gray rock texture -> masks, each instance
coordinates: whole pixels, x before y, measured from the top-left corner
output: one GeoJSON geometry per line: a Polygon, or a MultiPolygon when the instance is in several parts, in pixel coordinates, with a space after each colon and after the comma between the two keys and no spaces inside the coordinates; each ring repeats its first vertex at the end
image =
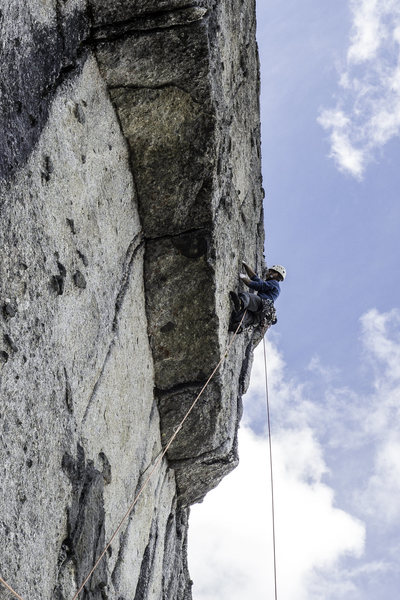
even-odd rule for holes
{"type": "MultiPolygon", "coordinates": [[[[255,8],[252,0],[201,1],[189,3],[178,0],[46,0],[3,0],[0,9],[2,52],[0,67],[1,136],[0,141],[0,470],[0,575],[26,600],[71,600],[148,476],[155,461],[224,352],[232,334],[228,334],[229,289],[236,288],[241,259],[262,269],[263,232],[255,8]]],[[[252,333],[238,336],[226,360],[189,417],[81,595],[86,600],[190,600],[192,596],[186,556],[189,506],[200,499],[237,465],[237,433],[252,357],[252,333]]],[[[2,586],[0,598],[13,597],[2,586]]]]}

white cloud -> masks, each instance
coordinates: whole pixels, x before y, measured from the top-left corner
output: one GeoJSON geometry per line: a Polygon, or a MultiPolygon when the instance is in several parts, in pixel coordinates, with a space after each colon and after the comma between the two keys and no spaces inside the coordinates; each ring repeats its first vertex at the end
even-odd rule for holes
{"type": "Polygon", "coordinates": [[[350,496],[358,515],[368,519],[371,530],[376,526],[397,527],[400,523],[400,505],[398,501],[400,494],[400,311],[396,309],[384,313],[372,308],[361,317],[362,370],[365,392],[335,387],[329,372],[324,366],[318,370],[326,385],[325,395],[317,400],[318,407],[308,411],[309,421],[324,443],[324,452],[343,453],[345,462],[341,468],[346,470],[346,460],[349,460],[349,469],[352,473],[353,489],[345,491],[350,502],[350,496]]]}
{"type": "MultiPolygon", "coordinates": [[[[362,365],[365,379],[362,391],[337,386],[339,374],[336,369],[325,366],[317,356],[312,357],[302,383],[289,376],[282,356],[272,342],[267,343],[270,394],[272,413],[279,596],[281,600],[360,600],[365,597],[363,590],[386,579],[389,571],[395,574],[400,535],[395,533],[400,522],[400,325],[400,311],[393,310],[384,314],[373,308],[361,317],[362,365]],[[381,538],[390,531],[390,538],[381,538]]],[[[193,600],[241,600],[251,598],[273,597],[273,564],[272,560],[268,449],[266,435],[257,435],[250,429],[255,418],[265,420],[264,373],[261,345],[256,353],[249,391],[245,399],[245,415],[240,434],[240,466],[208,496],[202,506],[193,506],[189,539],[189,566],[195,583],[193,600]]]]}
{"type": "MultiPolygon", "coordinates": [[[[268,344],[270,390],[274,398],[274,411],[279,406],[284,410],[290,427],[279,428],[273,439],[279,597],[283,600],[320,600],[319,592],[324,578],[323,569],[333,569],[341,557],[348,555],[358,556],[362,551],[364,543],[364,528],[361,522],[335,506],[334,492],[322,481],[327,472],[322,450],[311,429],[304,424],[308,410],[307,403],[302,397],[302,387],[285,381],[283,359],[272,344],[268,344]],[[292,392],[299,405],[303,403],[304,418],[295,424],[292,392]],[[316,576],[319,581],[318,594],[312,594],[316,576]]],[[[271,517],[268,465],[268,447],[266,436],[257,436],[246,425],[240,431],[240,466],[208,495],[203,505],[193,507],[190,522],[189,565],[195,584],[193,591],[194,600],[242,600],[246,598],[261,598],[267,595],[273,596],[273,571],[271,517]]],[[[262,349],[260,345],[256,354],[251,385],[245,402],[264,403],[264,382],[262,349]]]]}
{"type": "Polygon", "coordinates": [[[351,3],[353,14],[353,31],[350,46],[347,55],[349,63],[361,63],[374,58],[385,36],[385,31],[382,25],[382,21],[381,16],[387,12],[388,6],[382,7],[392,3],[388,2],[382,2],[382,0],[353,0],[351,3]]]}
{"type": "Polygon", "coordinates": [[[322,482],[322,477],[327,470],[322,457],[322,451],[309,430],[295,432],[281,433],[275,441],[274,452],[277,473],[276,482],[277,545],[279,562],[278,567],[280,597],[285,600],[321,599],[320,589],[329,588],[324,571],[335,569],[340,558],[348,555],[359,556],[363,550],[365,533],[363,524],[346,512],[335,507],[334,491],[322,482]],[[314,596],[313,591],[317,579],[319,584],[319,593],[314,596]]]}
{"type": "Polygon", "coordinates": [[[271,558],[270,548],[271,532],[267,505],[268,487],[266,476],[266,446],[250,430],[246,429],[241,432],[240,448],[241,465],[214,490],[210,492],[203,504],[192,508],[191,512],[189,538],[189,567],[195,583],[193,593],[195,600],[218,600],[258,597],[262,597],[267,585],[270,586],[271,580],[266,570],[271,558]]]}
{"type": "Polygon", "coordinates": [[[374,366],[377,388],[389,382],[392,386],[395,382],[400,382],[400,314],[398,310],[393,310],[386,313],[379,313],[375,308],[366,313],[361,317],[362,331],[362,338],[364,346],[369,358],[369,363],[374,366]]]}
{"type": "Polygon", "coordinates": [[[325,454],[329,453],[337,460],[338,451],[343,455],[344,464],[340,467],[345,473],[347,468],[352,476],[352,489],[342,490],[359,516],[367,519],[371,529],[385,526],[392,529],[400,525],[400,505],[398,501],[400,494],[400,311],[396,309],[384,313],[372,308],[361,317],[362,370],[365,392],[335,387],[335,381],[329,368],[323,366],[317,359],[313,358],[314,372],[321,376],[326,387],[325,393],[314,401],[305,413],[302,403],[299,408],[300,414],[307,415],[307,423],[312,426],[320,441],[323,440],[325,454]]]}
{"type": "Polygon", "coordinates": [[[395,522],[400,523],[400,506],[399,502],[400,492],[400,434],[384,443],[378,450],[375,460],[374,469],[374,473],[370,478],[365,492],[361,495],[365,508],[365,512],[375,519],[379,520],[391,525],[395,522]]]}
{"type": "Polygon", "coordinates": [[[322,376],[323,376],[326,381],[331,381],[336,378],[339,374],[339,370],[336,368],[323,365],[318,355],[314,355],[310,361],[307,367],[309,371],[317,373],[322,376]]]}
{"type": "Polygon", "coordinates": [[[365,513],[375,520],[392,527],[400,524],[400,507],[398,500],[400,493],[400,313],[397,309],[386,313],[380,313],[374,309],[367,312],[361,319],[363,341],[367,363],[374,373],[374,392],[371,396],[370,410],[365,422],[364,429],[367,441],[375,447],[372,472],[364,489],[359,492],[358,498],[365,513]]]}
{"type": "Polygon", "coordinates": [[[397,0],[351,0],[350,4],[353,16],[352,32],[346,60],[346,65],[339,77],[340,88],[336,108],[322,110],[318,120],[322,127],[330,132],[331,154],[340,170],[361,179],[369,162],[374,159],[375,153],[394,137],[398,137],[400,133],[400,6],[397,0]]]}

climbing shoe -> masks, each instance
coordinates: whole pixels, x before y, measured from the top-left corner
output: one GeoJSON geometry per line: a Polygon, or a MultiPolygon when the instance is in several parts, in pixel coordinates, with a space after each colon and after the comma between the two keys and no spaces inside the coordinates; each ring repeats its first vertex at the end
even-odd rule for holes
{"type": "Polygon", "coordinates": [[[242,304],[240,299],[236,292],[232,291],[230,291],[229,294],[231,300],[233,304],[235,311],[239,312],[242,308],[242,304]]]}

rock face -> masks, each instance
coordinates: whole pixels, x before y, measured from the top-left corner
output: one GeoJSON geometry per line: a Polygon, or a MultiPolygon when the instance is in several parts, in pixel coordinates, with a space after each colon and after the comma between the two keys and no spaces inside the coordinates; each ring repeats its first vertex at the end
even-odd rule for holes
{"type": "MultiPolygon", "coordinates": [[[[252,0],[187,1],[179,0],[46,0],[9,0],[0,13],[3,47],[0,90],[2,129],[0,141],[0,384],[1,480],[0,488],[1,576],[25,599],[71,600],[150,472],[151,467],[229,344],[229,289],[237,287],[237,273],[243,258],[262,270],[263,233],[255,8],[252,0]]],[[[93,600],[189,600],[192,596],[186,556],[189,505],[202,499],[237,463],[237,430],[252,357],[252,334],[239,335],[229,355],[182,429],[80,597],[93,600]]],[[[0,598],[12,597],[1,587],[0,598]]]]}

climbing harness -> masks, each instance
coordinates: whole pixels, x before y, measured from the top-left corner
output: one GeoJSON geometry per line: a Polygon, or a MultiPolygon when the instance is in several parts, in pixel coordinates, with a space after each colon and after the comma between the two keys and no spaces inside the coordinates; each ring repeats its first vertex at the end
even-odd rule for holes
{"type": "MultiPolygon", "coordinates": [[[[151,471],[119,523],[106,546],[99,556],[90,572],[85,579],[71,600],[76,600],[83,589],[93,574],[126,520],[130,514],[149,483],[155,471],[162,461],[168,450],[178,434],[187,419],[210,382],[227,357],[231,347],[237,335],[247,312],[245,311],[239,324],[229,344],[217,365],[196,397],[180,423],[175,429],[173,434],[165,447],[158,457],[151,471]]],[[[19,600],[23,600],[23,598],[8,584],[0,577],[0,582],[19,600]]]]}
{"type": "Polygon", "coordinates": [[[265,335],[263,338],[264,361],[265,383],[266,405],[268,430],[269,450],[270,474],[271,496],[272,529],[273,556],[274,574],[274,592],[275,600],[277,600],[277,577],[276,554],[275,516],[274,493],[273,463],[272,456],[272,443],[269,400],[268,381],[267,358],[265,335]]]}
{"type": "Polygon", "coordinates": [[[266,328],[270,325],[273,325],[277,323],[277,316],[275,307],[273,301],[268,299],[262,299],[263,306],[262,311],[262,318],[260,324],[262,328],[266,328]]]}
{"type": "MultiPolygon", "coordinates": [[[[251,329],[254,331],[263,334],[260,336],[255,336],[260,340],[270,326],[277,324],[277,313],[273,301],[268,299],[262,299],[262,308],[256,312],[250,312],[253,316],[253,322],[244,325],[237,329],[237,324],[240,318],[240,314],[235,319],[235,312],[232,313],[229,328],[230,331],[237,331],[239,334],[246,330],[251,329]]],[[[240,321],[243,322],[243,317],[240,321]]]]}

